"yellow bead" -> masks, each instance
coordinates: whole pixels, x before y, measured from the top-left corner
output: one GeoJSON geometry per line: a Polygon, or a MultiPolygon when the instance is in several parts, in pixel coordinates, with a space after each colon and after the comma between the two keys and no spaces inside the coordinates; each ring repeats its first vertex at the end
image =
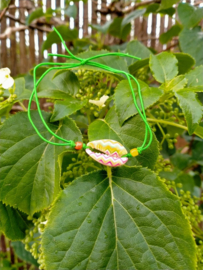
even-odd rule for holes
{"type": "Polygon", "coordinates": [[[134,157],[138,155],[139,155],[137,148],[132,149],[130,150],[130,154],[134,157]]]}

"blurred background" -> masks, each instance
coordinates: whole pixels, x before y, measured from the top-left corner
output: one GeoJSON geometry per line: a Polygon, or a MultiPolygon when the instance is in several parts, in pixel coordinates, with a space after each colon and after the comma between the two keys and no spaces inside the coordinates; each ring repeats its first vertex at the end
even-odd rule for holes
{"type": "MultiPolygon", "coordinates": [[[[170,49],[173,50],[178,50],[178,34],[182,27],[179,20],[177,10],[169,4],[169,8],[160,9],[161,4],[161,0],[137,1],[114,1],[108,0],[104,1],[98,0],[77,1],[59,0],[11,0],[10,2],[6,0],[1,0],[1,31],[0,38],[1,56],[0,67],[9,67],[13,76],[25,73],[36,64],[47,58],[47,52],[58,53],[65,53],[63,46],[61,44],[55,44],[53,37],[45,44],[45,40],[52,30],[53,26],[58,27],[68,46],[70,48],[77,53],[91,47],[96,50],[104,48],[110,49],[115,51],[125,49],[126,42],[133,39],[137,39],[148,47],[157,52],[170,49]],[[169,40],[162,35],[169,30],[171,31],[169,40]],[[126,19],[121,22],[122,17],[126,19]]],[[[184,1],[196,7],[203,7],[203,1],[188,0],[190,1],[184,1]]],[[[168,1],[173,4],[174,1],[168,1]]],[[[60,61],[64,61],[61,57],[60,61]]],[[[55,58],[55,61],[59,59],[55,58]]]]}

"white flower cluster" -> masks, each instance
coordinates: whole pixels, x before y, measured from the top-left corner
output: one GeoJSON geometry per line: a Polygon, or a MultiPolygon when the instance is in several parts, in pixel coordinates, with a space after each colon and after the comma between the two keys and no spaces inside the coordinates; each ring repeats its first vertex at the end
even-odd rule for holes
{"type": "Polygon", "coordinates": [[[8,68],[1,68],[0,71],[0,87],[2,87],[4,89],[8,89],[13,86],[14,82],[14,80],[10,75],[10,69],[8,68]]]}

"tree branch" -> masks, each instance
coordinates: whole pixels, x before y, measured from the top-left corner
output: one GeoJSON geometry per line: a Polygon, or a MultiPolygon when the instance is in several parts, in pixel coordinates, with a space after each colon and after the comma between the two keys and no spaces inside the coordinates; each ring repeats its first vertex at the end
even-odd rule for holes
{"type": "Polygon", "coordinates": [[[143,1],[145,2],[138,3],[133,6],[129,6],[129,8],[125,9],[123,7],[121,2],[113,2],[108,6],[102,9],[96,9],[96,12],[100,13],[102,15],[112,14],[116,14],[118,16],[124,16],[124,15],[129,13],[134,10],[138,9],[139,7],[149,5],[153,3],[159,3],[162,1],[160,0],[149,0],[147,1],[143,1]]]}
{"type": "Polygon", "coordinates": [[[27,29],[28,29],[28,27],[23,25],[22,26],[16,27],[7,27],[5,31],[3,32],[5,33],[0,34],[0,39],[5,39],[10,37],[13,32],[21,31],[27,29]]]}
{"type": "MultiPolygon", "coordinates": [[[[52,29],[50,28],[38,26],[34,24],[31,24],[27,26],[28,28],[35,29],[40,30],[38,31],[48,32],[48,33],[52,31],[52,29]]],[[[18,22],[25,26],[26,26],[25,23],[25,21],[17,18],[14,18],[16,17],[10,14],[6,14],[5,17],[10,18],[10,19],[16,21],[14,22],[18,22]]]]}

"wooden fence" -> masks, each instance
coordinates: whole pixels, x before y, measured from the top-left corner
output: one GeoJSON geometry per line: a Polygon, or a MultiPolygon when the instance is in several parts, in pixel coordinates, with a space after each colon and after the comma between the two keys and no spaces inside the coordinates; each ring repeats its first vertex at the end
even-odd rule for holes
{"type": "MultiPolygon", "coordinates": [[[[0,67],[10,67],[13,76],[20,74],[25,73],[37,63],[41,62],[46,55],[46,51],[42,55],[41,48],[44,40],[46,39],[47,31],[43,31],[43,27],[38,26],[38,29],[28,28],[11,34],[10,38],[0,39],[1,48],[0,53],[1,58],[0,67]]],[[[166,50],[166,45],[162,45],[159,41],[159,35],[169,30],[175,22],[177,17],[176,13],[172,18],[167,15],[163,16],[151,14],[147,17],[142,17],[135,19],[132,23],[132,28],[129,39],[133,39],[136,38],[149,47],[151,47],[158,51],[166,50]]],[[[77,27],[79,30],[79,37],[88,36],[95,32],[88,24],[102,24],[111,19],[111,15],[102,16],[96,12],[96,9],[101,9],[102,3],[110,4],[111,0],[101,1],[103,0],[88,0],[85,5],[82,1],[76,3],[78,11],[75,19],[69,19],[65,18],[63,13],[59,14],[62,21],[68,20],[71,27],[77,27]]],[[[1,21],[1,35],[9,27],[18,27],[24,23],[25,19],[35,6],[42,7],[45,11],[47,8],[64,7],[65,3],[65,0],[36,0],[32,1],[16,0],[12,0],[10,6],[1,21]],[[27,5],[29,2],[28,9],[24,7],[27,5]]],[[[62,53],[63,49],[60,44],[51,47],[49,52],[62,53]]],[[[176,41],[172,40],[167,46],[171,48],[176,41]]],[[[190,4],[194,4],[194,0],[189,0],[190,4]]],[[[115,38],[111,38],[110,42],[115,42],[115,38]]]]}

